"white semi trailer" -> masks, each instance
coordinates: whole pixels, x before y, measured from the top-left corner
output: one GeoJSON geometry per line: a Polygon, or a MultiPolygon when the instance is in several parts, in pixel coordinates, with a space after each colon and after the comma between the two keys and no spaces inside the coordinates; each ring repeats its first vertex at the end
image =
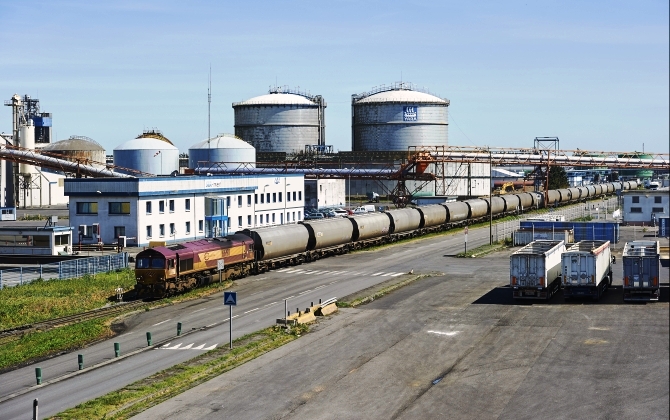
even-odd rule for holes
{"type": "Polygon", "coordinates": [[[660,246],[658,241],[647,241],[641,240],[637,241],[627,242],[624,247],[622,258],[623,270],[623,283],[624,301],[658,301],[660,293],[660,285],[659,281],[660,267],[660,246]]]}
{"type": "Polygon", "coordinates": [[[612,261],[609,241],[582,241],[570,245],[562,255],[562,266],[563,293],[566,300],[575,297],[592,297],[595,301],[599,299],[612,282],[612,261]]]}
{"type": "Polygon", "coordinates": [[[510,285],[513,290],[513,298],[518,299],[548,299],[560,289],[561,256],[565,249],[565,245],[563,241],[537,240],[532,242],[510,255],[510,285]]]}

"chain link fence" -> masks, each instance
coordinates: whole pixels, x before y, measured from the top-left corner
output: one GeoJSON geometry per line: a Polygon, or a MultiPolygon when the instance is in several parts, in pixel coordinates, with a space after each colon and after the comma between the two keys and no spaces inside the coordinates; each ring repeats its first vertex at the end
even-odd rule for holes
{"type": "Polygon", "coordinates": [[[39,279],[52,280],[62,280],[76,278],[86,275],[93,275],[112,271],[128,267],[128,253],[124,252],[118,254],[77,259],[41,265],[33,267],[23,267],[12,269],[0,270],[0,288],[9,287],[26,284],[39,279]]]}

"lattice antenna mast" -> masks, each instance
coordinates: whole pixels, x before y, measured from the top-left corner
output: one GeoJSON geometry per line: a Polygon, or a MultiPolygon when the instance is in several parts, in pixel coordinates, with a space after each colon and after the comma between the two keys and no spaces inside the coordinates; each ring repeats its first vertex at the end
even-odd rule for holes
{"type": "Polygon", "coordinates": [[[211,62],[210,65],[209,71],[208,88],[208,160],[212,161],[211,160],[210,152],[211,146],[211,62]]]}

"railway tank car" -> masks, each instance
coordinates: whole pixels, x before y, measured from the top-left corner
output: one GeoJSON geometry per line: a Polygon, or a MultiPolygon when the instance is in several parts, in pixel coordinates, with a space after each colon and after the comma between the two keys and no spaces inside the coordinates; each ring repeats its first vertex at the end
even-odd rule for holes
{"type": "MultiPolygon", "coordinates": [[[[206,239],[147,249],[137,254],[135,270],[137,296],[154,298],[168,296],[211,282],[217,273],[218,261],[223,260],[226,278],[236,278],[288,265],[294,265],[368,246],[386,243],[406,237],[451,228],[469,223],[488,216],[502,216],[509,213],[544,206],[544,194],[536,192],[523,192],[484,199],[480,198],[412,208],[399,209],[337,218],[245,230],[222,238],[206,239]]],[[[547,191],[548,205],[566,204],[586,199],[593,199],[616,190],[617,183],[547,191]]],[[[628,181],[619,183],[622,189],[637,188],[637,182],[628,181]]]]}

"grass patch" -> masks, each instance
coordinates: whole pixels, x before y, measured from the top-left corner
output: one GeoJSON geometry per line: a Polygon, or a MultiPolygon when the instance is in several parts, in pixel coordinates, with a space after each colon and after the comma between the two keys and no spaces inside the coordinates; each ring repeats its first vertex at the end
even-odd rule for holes
{"type": "Polygon", "coordinates": [[[277,327],[271,327],[235,340],[233,350],[223,347],[208,352],[188,361],[152,375],[111,393],[79,405],[56,415],[56,419],[127,419],[151,407],[169,399],[215,377],[296,339],[310,330],[308,326],[300,326],[287,330],[277,327]]]}
{"type": "Polygon", "coordinates": [[[47,331],[27,333],[17,340],[6,343],[0,346],[0,370],[19,365],[29,360],[33,360],[62,352],[79,348],[95,340],[112,335],[107,320],[97,319],[82,322],[47,331]]]}
{"type": "Polygon", "coordinates": [[[456,254],[456,257],[463,258],[473,258],[481,256],[507,248],[512,246],[512,240],[506,238],[505,240],[488,244],[481,246],[475,248],[466,252],[456,254]]]}
{"type": "Polygon", "coordinates": [[[126,269],[119,272],[113,272],[65,280],[38,280],[24,285],[0,289],[0,330],[7,329],[55,318],[79,313],[98,308],[110,303],[110,299],[116,297],[115,290],[118,286],[130,291],[136,283],[132,269],[126,269]]]}

